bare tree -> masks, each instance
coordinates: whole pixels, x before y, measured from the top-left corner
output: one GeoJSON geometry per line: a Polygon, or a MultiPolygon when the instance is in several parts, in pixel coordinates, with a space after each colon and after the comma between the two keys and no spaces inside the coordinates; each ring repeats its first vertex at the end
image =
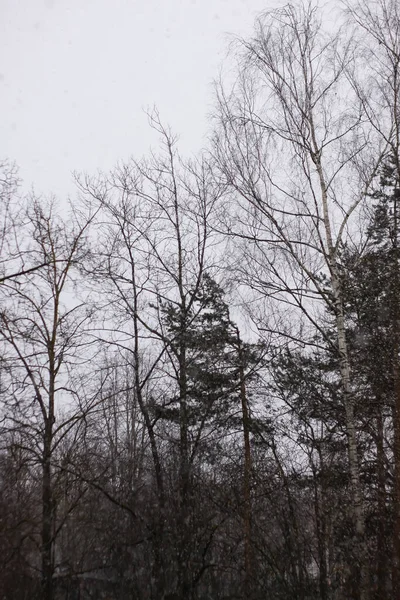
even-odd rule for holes
{"type": "MultiPolygon", "coordinates": [[[[158,583],[158,597],[162,597],[168,587],[177,592],[182,599],[192,597],[194,583],[190,566],[193,533],[190,529],[189,515],[193,503],[191,485],[193,462],[204,423],[199,425],[197,433],[193,432],[188,387],[188,332],[197,318],[197,300],[205,272],[213,268],[209,250],[213,240],[209,220],[220,190],[213,180],[209,165],[204,161],[191,163],[182,161],[176,150],[176,138],[162,124],[157,113],[150,115],[151,124],[161,136],[162,150],[159,155],[119,167],[109,176],[97,181],[80,178],[78,183],[83,194],[98,203],[102,210],[99,214],[98,263],[94,270],[96,278],[105,286],[109,311],[102,326],[104,331],[112,329],[112,334],[105,334],[106,340],[130,355],[134,374],[134,387],[149,439],[158,494],[159,512],[159,527],[155,540],[155,560],[158,583]],[[175,559],[176,571],[167,583],[163,571],[163,533],[165,517],[165,489],[160,450],[161,423],[166,423],[166,414],[177,409],[179,466],[178,471],[178,545],[175,559]]],[[[162,436],[170,440],[175,438],[173,418],[162,436]]]]}
{"type": "Polygon", "coordinates": [[[351,224],[362,208],[387,148],[387,141],[379,137],[366,119],[365,109],[349,79],[354,66],[353,41],[338,34],[331,36],[322,29],[317,9],[309,5],[291,6],[262,15],[257,22],[254,39],[239,41],[239,77],[230,93],[221,84],[217,89],[219,110],[213,154],[221,178],[231,189],[223,216],[225,233],[242,244],[241,280],[263,297],[269,314],[260,327],[288,336],[295,342],[311,343],[318,331],[339,360],[346,416],[349,469],[352,494],[354,531],[353,559],[360,571],[354,573],[354,589],[359,589],[360,599],[368,598],[368,582],[363,497],[360,476],[355,410],[343,301],[340,255],[341,245],[355,233],[351,224]],[[326,335],[322,310],[327,310],[334,315],[336,342],[326,335]]]}
{"type": "Polygon", "coordinates": [[[15,164],[3,159],[0,163],[0,284],[14,278],[32,273],[50,263],[46,262],[37,262],[39,257],[30,252],[27,244],[28,240],[19,235],[21,228],[28,218],[25,210],[25,199],[19,194],[19,185],[18,170],[15,164]]]}
{"type": "Polygon", "coordinates": [[[4,282],[2,286],[1,333],[3,361],[11,382],[5,409],[6,422],[9,428],[21,431],[28,451],[41,467],[41,559],[42,597],[51,600],[54,596],[53,582],[55,565],[54,548],[57,530],[54,488],[55,455],[64,438],[77,426],[96,398],[85,395],[80,376],[80,366],[90,359],[89,339],[85,334],[91,315],[90,304],[78,300],[74,280],[79,262],[87,251],[87,232],[91,217],[71,213],[68,226],[56,213],[54,204],[42,204],[34,199],[23,226],[12,234],[27,240],[31,262],[43,265],[41,269],[28,271],[4,282]]]}
{"type": "Polygon", "coordinates": [[[400,596],[400,354],[399,303],[400,293],[398,207],[398,196],[400,188],[400,11],[398,2],[391,0],[378,0],[374,2],[362,3],[357,1],[345,3],[350,26],[354,28],[360,61],[369,65],[367,70],[360,68],[351,74],[350,80],[362,107],[366,120],[386,150],[385,162],[393,165],[392,181],[394,202],[392,232],[391,236],[394,259],[392,263],[392,279],[391,308],[394,345],[393,358],[393,375],[395,395],[394,418],[394,442],[393,446],[394,462],[394,518],[393,541],[393,583],[394,597],[400,596]]]}

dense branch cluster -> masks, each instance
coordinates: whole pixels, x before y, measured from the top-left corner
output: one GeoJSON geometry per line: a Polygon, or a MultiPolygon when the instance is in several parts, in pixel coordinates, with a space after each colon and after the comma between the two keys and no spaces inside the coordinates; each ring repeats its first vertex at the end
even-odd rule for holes
{"type": "Polygon", "coordinates": [[[236,72],[233,84],[223,80],[216,87],[216,102],[209,147],[191,161],[179,156],[176,139],[154,111],[149,123],[160,135],[159,151],[96,176],[76,175],[77,197],[69,206],[20,194],[17,167],[4,160],[0,167],[0,597],[6,600],[110,600],[262,600],[397,600],[400,596],[400,11],[395,0],[348,1],[336,15],[337,32],[327,25],[327,14],[311,4],[290,6],[260,15],[252,38],[238,41],[234,49],[236,72]]]}

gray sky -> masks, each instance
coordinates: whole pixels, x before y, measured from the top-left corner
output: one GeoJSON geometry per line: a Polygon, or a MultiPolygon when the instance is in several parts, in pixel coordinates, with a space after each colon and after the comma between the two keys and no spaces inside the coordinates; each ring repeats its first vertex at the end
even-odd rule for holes
{"type": "Polygon", "coordinates": [[[257,12],[277,5],[271,0],[0,0],[0,158],[9,157],[18,163],[25,187],[33,185],[38,192],[53,192],[62,197],[74,190],[71,180],[71,170],[93,171],[111,168],[117,160],[143,154],[154,141],[150,134],[143,108],[157,105],[163,120],[180,135],[183,152],[195,151],[203,145],[213,95],[211,81],[217,76],[227,51],[230,34],[249,35],[257,12]]]}

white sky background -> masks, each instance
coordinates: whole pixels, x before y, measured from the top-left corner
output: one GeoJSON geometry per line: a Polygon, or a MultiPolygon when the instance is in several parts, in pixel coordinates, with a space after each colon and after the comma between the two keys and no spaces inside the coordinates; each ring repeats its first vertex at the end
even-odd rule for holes
{"type": "Polygon", "coordinates": [[[207,118],[213,103],[212,79],[217,78],[233,34],[245,36],[251,34],[255,17],[260,11],[285,4],[277,0],[0,0],[0,158],[10,158],[18,163],[25,190],[33,185],[36,191],[45,194],[53,192],[61,198],[74,193],[71,172],[75,170],[93,173],[98,169],[110,169],[118,160],[146,153],[155,140],[151,135],[143,109],[157,105],[163,121],[179,134],[181,152],[195,152],[204,145],[208,127],[207,118]]]}

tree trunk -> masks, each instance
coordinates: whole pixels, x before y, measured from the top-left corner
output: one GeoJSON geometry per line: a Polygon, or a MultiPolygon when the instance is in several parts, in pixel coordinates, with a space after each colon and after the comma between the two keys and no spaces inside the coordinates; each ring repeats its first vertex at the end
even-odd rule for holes
{"type": "MultiPolygon", "coordinates": [[[[316,166],[320,184],[324,223],[328,255],[327,261],[330,272],[332,289],[334,299],[335,319],[338,346],[339,362],[345,409],[348,450],[350,483],[352,494],[355,531],[353,542],[353,575],[356,593],[355,597],[364,600],[369,599],[369,583],[365,531],[365,519],[360,477],[360,471],[357,444],[354,398],[351,387],[350,365],[346,335],[343,302],[343,297],[335,246],[333,242],[329,212],[327,187],[321,161],[320,153],[314,133],[313,138],[314,149],[313,160],[316,166]]],[[[312,119],[311,118],[312,131],[314,132],[312,119]]]]}
{"type": "Polygon", "coordinates": [[[52,425],[47,421],[45,425],[45,434],[43,454],[42,473],[42,544],[41,548],[42,568],[42,596],[43,600],[53,600],[53,508],[51,484],[51,429],[52,425]]]}
{"type": "Polygon", "coordinates": [[[399,362],[400,340],[400,329],[399,318],[400,314],[399,299],[400,287],[398,235],[397,194],[395,188],[393,214],[394,219],[393,246],[393,252],[392,293],[392,303],[393,347],[393,375],[394,397],[394,408],[393,417],[394,439],[393,451],[394,459],[394,500],[393,507],[394,517],[393,540],[393,591],[395,599],[400,598],[400,366],[399,362]]]}
{"type": "MultiPolygon", "coordinates": [[[[178,532],[179,539],[178,592],[179,600],[190,600],[191,596],[190,537],[190,473],[189,448],[187,404],[187,376],[186,353],[185,341],[182,341],[180,346],[179,355],[179,383],[180,405],[180,454],[179,477],[179,509],[178,532]]],[[[182,322],[181,332],[182,338],[184,335],[186,325],[182,322]]]]}
{"type": "Polygon", "coordinates": [[[318,473],[313,465],[314,497],[316,524],[316,528],[319,568],[319,580],[320,600],[328,600],[328,580],[327,557],[327,532],[325,508],[325,504],[326,498],[324,488],[324,471],[325,467],[323,462],[321,449],[318,450],[319,459],[319,465],[321,484],[318,483],[318,473]]]}
{"type": "Polygon", "coordinates": [[[394,500],[393,507],[394,517],[393,540],[393,584],[394,598],[400,598],[400,376],[398,362],[398,346],[396,345],[394,360],[394,389],[395,395],[394,418],[394,446],[393,450],[394,458],[394,500]]]}
{"type": "Polygon", "coordinates": [[[251,464],[251,457],[249,413],[244,370],[242,346],[238,328],[236,329],[239,366],[240,394],[242,414],[244,449],[244,463],[243,486],[244,508],[243,513],[244,535],[244,582],[243,597],[248,598],[252,596],[253,582],[252,565],[253,567],[251,540],[251,464]]]}
{"type": "Polygon", "coordinates": [[[379,600],[385,597],[387,586],[386,576],[387,570],[387,555],[385,539],[386,505],[385,472],[384,437],[384,430],[381,405],[380,399],[378,399],[377,431],[377,479],[378,483],[377,494],[378,521],[377,542],[377,573],[376,600],[379,600]]]}
{"type": "Polygon", "coordinates": [[[131,264],[132,274],[132,282],[134,294],[134,310],[133,321],[135,338],[134,345],[134,367],[135,389],[136,396],[145,424],[149,439],[157,489],[158,509],[158,513],[156,517],[156,522],[153,534],[153,554],[154,558],[153,567],[153,575],[155,582],[155,594],[157,600],[163,600],[165,592],[165,583],[164,546],[165,495],[164,490],[164,481],[162,467],[153,425],[145,401],[143,397],[140,370],[140,360],[138,310],[138,295],[136,283],[136,269],[133,259],[131,264]]]}

